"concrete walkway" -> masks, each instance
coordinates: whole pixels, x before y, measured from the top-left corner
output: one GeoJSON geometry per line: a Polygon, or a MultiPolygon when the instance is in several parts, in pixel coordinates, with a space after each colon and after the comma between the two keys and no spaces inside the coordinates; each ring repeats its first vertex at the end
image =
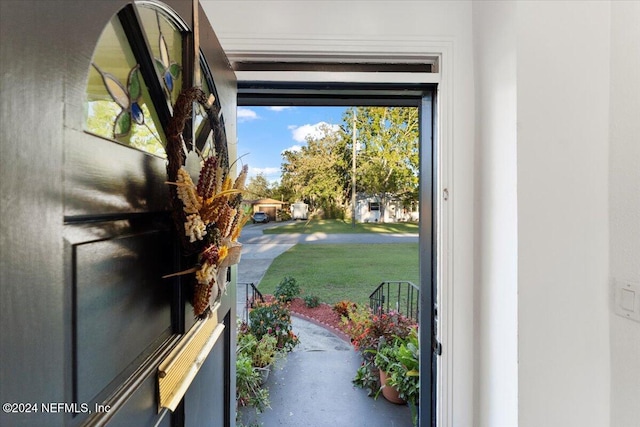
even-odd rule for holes
{"type": "MultiPolygon", "coordinates": [[[[270,392],[271,408],[258,415],[253,408],[240,408],[242,420],[246,426],[257,425],[269,427],[412,427],[409,407],[389,403],[382,396],[375,400],[367,396],[366,391],[353,386],[351,382],[361,362],[360,356],[349,344],[326,329],[300,318],[292,317],[292,327],[300,339],[300,344],[274,367],[266,383],[270,392]]],[[[238,269],[238,282],[259,283],[274,258],[298,243],[392,243],[417,241],[417,235],[371,235],[367,234],[331,235],[314,234],[310,235],[262,235],[262,229],[276,224],[249,225],[244,228],[240,240],[243,244],[243,254],[238,269]]],[[[245,300],[244,286],[238,286],[238,316],[243,316],[245,300]]]]}
{"type": "Polygon", "coordinates": [[[392,404],[381,396],[376,400],[368,396],[365,390],[353,386],[351,382],[361,362],[360,356],[350,345],[327,330],[304,320],[292,317],[293,329],[300,338],[300,344],[274,367],[266,383],[270,393],[271,407],[261,414],[257,414],[253,408],[241,408],[242,420],[247,427],[255,423],[266,427],[412,427],[411,414],[408,406],[392,404]]]}

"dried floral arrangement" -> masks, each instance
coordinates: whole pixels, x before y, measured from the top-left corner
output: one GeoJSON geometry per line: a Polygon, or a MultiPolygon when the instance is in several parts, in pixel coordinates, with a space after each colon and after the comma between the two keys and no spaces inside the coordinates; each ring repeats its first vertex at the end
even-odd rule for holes
{"type": "Polygon", "coordinates": [[[226,289],[226,268],[240,261],[241,244],[237,242],[241,229],[250,216],[240,208],[248,169],[245,165],[235,180],[231,177],[226,142],[212,97],[208,98],[200,88],[190,88],[182,91],[176,100],[173,117],[168,127],[167,138],[167,155],[168,159],[167,172],[174,223],[181,237],[183,249],[186,255],[197,254],[197,261],[194,267],[164,277],[193,274],[194,286],[192,302],[195,316],[199,318],[207,317],[216,301],[221,298],[226,289]],[[192,179],[184,165],[187,157],[183,136],[186,120],[191,117],[194,102],[198,102],[206,112],[214,135],[214,149],[204,158],[200,157],[201,167],[197,184],[192,179]]]}

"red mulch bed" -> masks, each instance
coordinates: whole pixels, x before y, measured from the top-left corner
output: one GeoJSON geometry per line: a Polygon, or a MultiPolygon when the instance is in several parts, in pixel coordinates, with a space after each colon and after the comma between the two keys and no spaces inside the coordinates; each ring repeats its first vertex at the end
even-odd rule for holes
{"type": "MultiPolygon", "coordinates": [[[[290,310],[293,315],[302,318],[327,329],[344,340],[350,343],[350,338],[343,332],[342,327],[341,316],[334,311],[331,305],[322,302],[319,306],[312,308],[307,307],[303,299],[301,298],[296,298],[290,302],[290,310]]],[[[268,301],[274,300],[272,295],[265,295],[265,299],[268,301]]]]}

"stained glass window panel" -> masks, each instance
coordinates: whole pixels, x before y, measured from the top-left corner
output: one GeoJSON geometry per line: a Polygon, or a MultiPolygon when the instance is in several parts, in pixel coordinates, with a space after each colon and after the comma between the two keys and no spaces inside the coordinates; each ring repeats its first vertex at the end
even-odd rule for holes
{"type": "MultiPolygon", "coordinates": [[[[213,149],[213,135],[210,124],[207,118],[207,114],[203,107],[197,103],[194,106],[195,115],[194,116],[195,142],[197,146],[206,157],[213,149]]],[[[201,71],[200,73],[201,79],[200,84],[202,89],[208,97],[212,95],[212,93],[206,77],[205,69],[201,67],[201,71]]]]}
{"type": "Polygon", "coordinates": [[[85,129],[97,135],[116,140],[121,143],[166,158],[164,147],[166,140],[153,106],[145,83],[118,17],[114,16],[102,33],[93,56],[88,78],[85,108],[85,129]]]}
{"type": "Polygon", "coordinates": [[[158,10],[141,5],[137,8],[140,18],[142,27],[153,56],[153,60],[159,78],[170,106],[174,105],[177,98],[183,86],[182,82],[183,74],[182,68],[183,54],[183,42],[182,35],[177,26],[166,16],[158,10]]]}

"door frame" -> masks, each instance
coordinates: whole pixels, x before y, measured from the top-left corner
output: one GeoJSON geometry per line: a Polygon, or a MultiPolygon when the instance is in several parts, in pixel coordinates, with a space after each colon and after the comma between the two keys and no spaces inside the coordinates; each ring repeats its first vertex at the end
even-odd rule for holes
{"type": "MultiPolygon", "coordinates": [[[[442,145],[442,106],[440,99],[442,92],[442,76],[437,72],[419,76],[396,72],[391,78],[393,83],[383,82],[379,73],[359,72],[348,73],[283,71],[236,71],[238,82],[238,106],[305,105],[405,105],[418,107],[420,112],[420,202],[421,210],[419,251],[427,257],[420,256],[421,285],[431,283],[430,292],[421,292],[421,307],[438,307],[436,320],[436,310],[421,309],[420,325],[430,324],[428,330],[421,328],[420,338],[423,348],[420,365],[422,374],[421,383],[426,377],[433,388],[429,394],[433,399],[428,402],[426,393],[421,393],[420,406],[420,417],[422,427],[448,425],[450,418],[445,410],[451,406],[448,389],[451,361],[451,351],[443,351],[450,324],[447,320],[452,314],[449,304],[443,302],[451,300],[451,288],[444,281],[452,277],[442,268],[452,262],[443,258],[451,253],[443,250],[444,245],[449,245],[453,240],[445,234],[449,229],[446,217],[451,214],[447,203],[449,190],[443,184],[450,171],[441,153],[449,153],[442,145]],[[424,350],[432,348],[432,344],[440,348],[441,357],[436,357],[434,352],[424,350]],[[423,176],[431,176],[432,186],[422,186],[423,176]],[[433,214],[426,217],[422,214],[428,210],[433,214]],[[424,150],[425,143],[429,144],[430,150],[424,150]]],[[[259,61],[266,64],[265,56],[260,54],[259,61]]],[[[322,64],[331,63],[330,59],[323,57],[322,64]]],[[[438,70],[437,59],[431,69],[438,70]]],[[[242,53],[242,60],[247,61],[247,53],[242,53]]],[[[230,59],[234,58],[233,53],[226,52],[230,59]]]]}

